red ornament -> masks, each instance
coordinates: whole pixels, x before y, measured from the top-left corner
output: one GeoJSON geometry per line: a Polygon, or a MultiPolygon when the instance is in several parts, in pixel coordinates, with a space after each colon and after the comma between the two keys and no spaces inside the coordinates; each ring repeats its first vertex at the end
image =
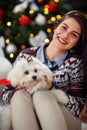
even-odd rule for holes
{"type": "Polygon", "coordinates": [[[0,79],[0,85],[10,85],[11,84],[9,80],[5,79],[0,79]]]}
{"type": "Polygon", "coordinates": [[[57,9],[58,8],[56,3],[52,2],[51,1],[48,5],[48,9],[50,13],[51,11],[51,13],[56,11],[57,9]]]}
{"type": "Polygon", "coordinates": [[[4,12],[1,8],[0,11],[0,19],[1,21],[4,15],[4,12]]]}
{"type": "Polygon", "coordinates": [[[44,0],[38,0],[38,3],[42,4],[44,0]]]}
{"type": "Polygon", "coordinates": [[[20,25],[25,26],[31,25],[30,24],[30,18],[28,16],[24,15],[23,14],[20,18],[19,16],[18,22],[19,20],[20,25]]]}

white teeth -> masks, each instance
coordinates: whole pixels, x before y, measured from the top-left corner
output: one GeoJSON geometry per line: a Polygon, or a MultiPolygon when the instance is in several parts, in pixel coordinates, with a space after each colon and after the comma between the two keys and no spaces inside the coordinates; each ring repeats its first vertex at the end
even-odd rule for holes
{"type": "Polygon", "coordinates": [[[59,41],[63,44],[66,44],[67,42],[59,37],[59,39],[58,37],[59,41]]]}

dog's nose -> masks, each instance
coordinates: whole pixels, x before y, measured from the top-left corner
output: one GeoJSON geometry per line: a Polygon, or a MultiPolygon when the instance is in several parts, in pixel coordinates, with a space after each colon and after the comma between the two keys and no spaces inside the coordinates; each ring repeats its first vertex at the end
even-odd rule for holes
{"type": "Polygon", "coordinates": [[[37,76],[35,75],[31,77],[33,78],[31,79],[36,80],[37,78],[37,76]]]}

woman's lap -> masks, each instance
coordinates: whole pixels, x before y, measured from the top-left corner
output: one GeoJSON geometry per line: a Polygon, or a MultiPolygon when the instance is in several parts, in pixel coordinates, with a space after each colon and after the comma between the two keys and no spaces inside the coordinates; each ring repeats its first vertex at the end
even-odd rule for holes
{"type": "Polygon", "coordinates": [[[58,130],[59,127],[59,130],[81,130],[81,125],[80,121],[76,118],[62,105],[58,104],[55,98],[50,92],[51,91],[39,91],[35,93],[34,92],[33,98],[33,102],[32,104],[32,99],[30,95],[25,92],[19,91],[18,93],[14,94],[13,98],[11,100],[11,105],[12,117],[12,121],[14,129],[15,130],[25,130],[23,129],[30,130],[41,130],[41,128],[38,128],[38,122],[39,120],[43,130],[58,130]],[[35,111],[34,111],[34,107],[35,107],[35,111]],[[36,114],[35,114],[35,112],[36,110],[36,114]],[[37,115],[38,116],[34,116],[36,115],[37,115]]]}
{"type": "Polygon", "coordinates": [[[47,128],[45,128],[47,122],[47,127],[51,130],[52,128],[53,127],[58,130],[59,127],[59,130],[81,130],[81,123],[79,119],[73,116],[69,110],[61,104],[59,104],[56,100],[55,96],[52,96],[54,95],[49,92],[51,91],[39,91],[35,93],[33,97],[33,101],[35,106],[36,112],[40,121],[42,120],[42,126],[44,123],[44,130],[47,130],[47,128]],[[53,120],[54,118],[54,122],[53,120]],[[48,126],[49,125],[51,126],[48,126]],[[54,126],[55,125],[57,126],[54,126]]]}
{"type": "Polygon", "coordinates": [[[31,97],[28,93],[20,91],[16,92],[13,96],[11,100],[11,107],[12,119],[12,123],[14,130],[39,130],[37,123],[36,118],[34,111],[34,109],[31,97]]]}

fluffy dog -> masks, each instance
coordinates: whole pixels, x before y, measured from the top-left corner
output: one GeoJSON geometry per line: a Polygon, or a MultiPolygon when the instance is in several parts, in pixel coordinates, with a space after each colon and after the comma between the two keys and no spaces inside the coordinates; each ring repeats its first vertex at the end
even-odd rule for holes
{"type": "Polygon", "coordinates": [[[25,87],[27,91],[31,94],[32,94],[39,89],[47,89],[47,88],[49,89],[51,87],[52,81],[53,76],[51,71],[50,68],[49,70],[47,66],[43,64],[38,60],[36,58],[32,57],[33,58],[30,58],[27,60],[24,59],[17,62],[15,66],[12,70],[8,75],[8,78],[11,82],[12,86],[14,86],[20,89],[20,88],[24,88],[25,87]]]}
{"type": "MultiPolygon", "coordinates": [[[[52,85],[53,75],[53,74],[49,68],[45,65],[40,62],[39,60],[34,57],[30,57],[30,58],[26,60],[26,59],[21,60],[16,63],[13,68],[9,73],[8,75],[8,79],[10,80],[12,86],[16,87],[18,89],[24,88],[27,91],[31,94],[32,94],[38,90],[39,89],[50,89],[52,85]]],[[[2,111],[4,112],[2,113],[0,119],[1,117],[1,130],[9,130],[10,126],[11,119],[10,114],[10,107],[8,106],[9,107],[5,106],[7,107],[2,107],[1,110],[2,111]],[[7,123],[4,122],[9,122],[7,123]]],[[[65,93],[66,92],[64,92],[60,90],[51,90],[53,94],[57,99],[60,103],[64,104],[68,102],[68,98],[65,93]]]]}

